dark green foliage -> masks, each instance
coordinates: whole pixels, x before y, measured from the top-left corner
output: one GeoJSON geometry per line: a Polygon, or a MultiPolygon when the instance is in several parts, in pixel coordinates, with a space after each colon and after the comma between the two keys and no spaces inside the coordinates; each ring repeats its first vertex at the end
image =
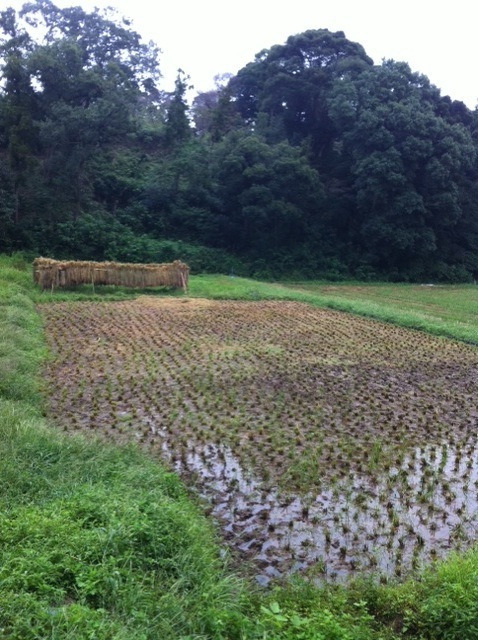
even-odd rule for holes
{"type": "Polygon", "coordinates": [[[105,214],[100,216],[83,215],[78,221],[61,223],[57,227],[56,243],[52,251],[54,255],[64,258],[107,260],[126,262],[170,262],[177,259],[187,262],[193,272],[233,272],[243,274],[247,271],[241,261],[221,250],[177,240],[160,240],[144,235],[135,234],[130,227],[119,222],[112,216],[105,214]]]}
{"type": "Polygon", "coordinates": [[[320,215],[323,204],[323,191],[318,174],[310,166],[300,152],[284,142],[277,145],[269,145],[257,136],[235,131],[216,146],[214,159],[215,173],[219,185],[218,194],[223,206],[221,212],[223,221],[222,240],[226,247],[239,254],[249,253],[266,256],[272,247],[277,251],[293,248],[320,231],[320,215]]]}
{"type": "Polygon", "coordinates": [[[371,265],[382,271],[431,271],[438,260],[454,262],[450,252],[449,236],[457,226],[463,214],[460,196],[461,178],[470,171],[477,158],[470,134],[461,125],[451,124],[435,114],[435,104],[438,100],[437,93],[424,77],[412,73],[406,64],[387,62],[378,69],[365,72],[357,79],[348,76],[337,86],[330,99],[332,119],[340,126],[340,154],[352,159],[350,170],[356,195],[354,218],[350,220],[345,233],[371,265]]]}
{"type": "Polygon", "coordinates": [[[375,66],[360,44],[349,41],[343,33],[319,29],[290,36],[284,44],[262,51],[235,76],[219,80],[215,90],[198,95],[190,113],[187,101],[188,77],[179,69],[174,91],[167,95],[159,89],[158,48],[142,42],[138,34],[112,12],[86,11],[79,7],[60,9],[49,0],[26,5],[18,15],[12,8],[0,13],[0,43],[2,86],[0,90],[0,251],[26,249],[54,256],[143,260],[168,254],[164,247],[181,247],[181,258],[191,254],[195,269],[214,271],[242,267],[243,272],[265,276],[354,277],[366,279],[459,281],[476,279],[478,272],[478,202],[477,116],[463,105],[444,96],[423,76],[413,73],[406,64],[389,61],[375,66]]]}
{"type": "Polygon", "coordinates": [[[191,136],[191,131],[189,121],[187,116],[188,108],[185,98],[185,94],[188,88],[187,83],[188,78],[185,78],[182,70],[178,70],[178,73],[175,84],[175,90],[171,97],[167,108],[165,128],[165,141],[167,148],[171,149],[181,145],[191,136]]]}
{"type": "Polygon", "coordinates": [[[4,142],[0,147],[0,151],[11,172],[15,210],[14,217],[17,232],[34,229],[44,233],[46,227],[70,218],[75,219],[91,207],[92,199],[90,164],[99,150],[107,150],[135,131],[134,114],[140,100],[154,100],[157,94],[154,83],[157,76],[155,48],[142,44],[138,35],[130,29],[98,11],[88,14],[79,7],[61,10],[51,2],[25,5],[22,14],[26,20],[23,31],[13,10],[3,11],[0,22],[4,36],[0,42],[0,49],[5,56],[3,72],[6,82],[0,101],[0,121],[4,126],[4,142]],[[36,29],[43,31],[41,42],[35,41],[36,29]]]}
{"type": "Polygon", "coordinates": [[[307,31],[301,34],[289,37],[285,45],[277,45],[258,54],[254,62],[246,65],[229,84],[239,112],[247,123],[256,123],[261,131],[272,141],[287,139],[292,145],[307,140],[314,155],[314,165],[318,167],[328,154],[334,131],[327,113],[326,96],[334,82],[346,73],[354,75],[373,63],[361,46],[346,39],[343,32],[332,33],[325,29],[307,31]]]}
{"type": "Polygon", "coordinates": [[[358,277],[368,274],[395,279],[466,279],[476,274],[471,246],[476,244],[474,207],[466,194],[476,178],[476,147],[472,139],[474,116],[464,105],[442,98],[426,77],[412,73],[406,64],[387,61],[379,66],[373,66],[361,47],[346,40],[343,34],[319,30],[290,37],[287,43],[262,52],[230,81],[229,89],[245,126],[264,135],[270,143],[286,140],[307,150],[309,161],[318,170],[325,188],[326,205],[318,228],[326,232],[334,254],[358,277]]]}

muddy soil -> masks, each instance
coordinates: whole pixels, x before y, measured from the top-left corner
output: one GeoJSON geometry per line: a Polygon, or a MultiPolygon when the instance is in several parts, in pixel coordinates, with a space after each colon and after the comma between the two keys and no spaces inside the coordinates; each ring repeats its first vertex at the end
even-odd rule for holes
{"type": "Polygon", "coordinates": [[[62,303],[40,306],[52,355],[44,375],[50,416],[65,431],[81,431],[118,441],[133,440],[175,469],[203,497],[220,526],[225,542],[253,571],[262,584],[291,571],[307,571],[323,580],[342,580],[360,570],[398,576],[475,540],[478,533],[477,350],[469,346],[361,318],[291,302],[231,302],[143,297],[138,300],[114,303],[62,303]]]}

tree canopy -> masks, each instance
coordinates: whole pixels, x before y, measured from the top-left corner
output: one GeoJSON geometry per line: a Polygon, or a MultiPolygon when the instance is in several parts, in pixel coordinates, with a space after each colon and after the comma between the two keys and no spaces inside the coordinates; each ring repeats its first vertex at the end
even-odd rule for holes
{"type": "Polygon", "coordinates": [[[0,250],[25,249],[55,256],[162,260],[177,257],[190,260],[194,267],[218,271],[231,268],[251,274],[406,279],[468,280],[478,276],[478,218],[477,113],[446,96],[404,62],[386,61],[375,65],[360,44],[349,41],[344,33],[318,29],[290,36],[286,42],[262,51],[234,76],[220,78],[214,90],[196,96],[191,110],[187,102],[188,76],[179,70],[173,93],[162,91],[158,47],[142,40],[129,23],[111,11],[86,11],[80,7],[61,9],[48,0],[25,4],[19,13],[10,8],[0,12],[0,250]]]}

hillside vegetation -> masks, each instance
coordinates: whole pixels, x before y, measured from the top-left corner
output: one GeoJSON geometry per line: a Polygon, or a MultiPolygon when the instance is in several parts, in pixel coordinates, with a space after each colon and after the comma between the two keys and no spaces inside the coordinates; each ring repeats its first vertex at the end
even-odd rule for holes
{"type": "Polygon", "coordinates": [[[188,77],[180,72],[173,93],[162,90],[159,49],[143,42],[132,26],[110,11],[86,11],[80,7],[60,8],[51,1],[27,3],[20,12],[7,8],[0,15],[0,251],[27,250],[57,258],[155,262],[181,258],[197,272],[219,272],[266,278],[282,277],[406,281],[472,282],[478,275],[478,113],[447,96],[404,62],[387,60],[375,65],[361,44],[348,40],[345,34],[315,27],[262,51],[238,73],[187,103],[188,77]]]}

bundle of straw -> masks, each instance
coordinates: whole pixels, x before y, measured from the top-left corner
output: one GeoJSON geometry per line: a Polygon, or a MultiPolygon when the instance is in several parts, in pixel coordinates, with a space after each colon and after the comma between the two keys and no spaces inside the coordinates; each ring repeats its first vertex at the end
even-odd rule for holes
{"type": "Polygon", "coordinates": [[[154,287],[163,286],[187,289],[189,270],[187,265],[179,261],[171,263],[155,264],[143,264],[108,262],[74,261],[59,261],[41,257],[34,260],[33,265],[33,272],[34,282],[39,285],[42,289],[74,286],[80,284],[102,284],[138,288],[154,287]]]}

